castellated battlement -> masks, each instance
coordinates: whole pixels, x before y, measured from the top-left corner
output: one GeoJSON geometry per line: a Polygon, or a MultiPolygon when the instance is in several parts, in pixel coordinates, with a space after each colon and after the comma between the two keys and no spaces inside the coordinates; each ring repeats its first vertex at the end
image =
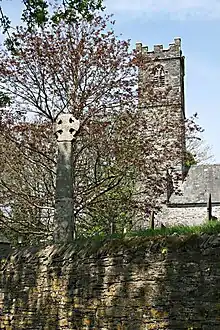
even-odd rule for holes
{"type": "Polygon", "coordinates": [[[141,42],[137,42],[136,45],[136,50],[140,52],[142,52],[142,54],[146,54],[151,57],[155,57],[156,56],[164,58],[165,57],[179,57],[182,55],[181,46],[181,38],[175,38],[173,43],[170,43],[168,49],[164,49],[163,46],[164,45],[154,45],[154,46],[153,50],[149,50],[148,46],[143,46],[141,42]]]}

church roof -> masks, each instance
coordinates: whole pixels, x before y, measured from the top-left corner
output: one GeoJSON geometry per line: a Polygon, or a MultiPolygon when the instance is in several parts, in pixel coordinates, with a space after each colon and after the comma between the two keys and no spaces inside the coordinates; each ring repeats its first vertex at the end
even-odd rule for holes
{"type": "Polygon", "coordinates": [[[210,192],[212,199],[212,204],[220,205],[220,164],[214,164],[212,165],[197,165],[191,166],[181,188],[182,191],[180,195],[173,194],[169,201],[169,206],[175,206],[176,204],[180,206],[185,206],[186,204],[190,205],[200,205],[207,204],[210,192]]]}

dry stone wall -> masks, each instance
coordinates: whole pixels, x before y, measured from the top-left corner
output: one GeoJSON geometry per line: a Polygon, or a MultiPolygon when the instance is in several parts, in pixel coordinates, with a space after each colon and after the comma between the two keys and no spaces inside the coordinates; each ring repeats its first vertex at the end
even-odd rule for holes
{"type": "Polygon", "coordinates": [[[16,330],[65,329],[138,330],[187,329],[220,330],[220,235],[210,236],[205,234],[200,236],[178,237],[177,236],[150,238],[139,237],[119,240],[115,239],[102,241],[98,240],[88,241],[79,241],[73,245],[63,246],[49,246],[45,248],[27,249],[21,250],[13,254],[7,262],[2,262],[1,268],[0,321],[0,330],[16,330]]]}

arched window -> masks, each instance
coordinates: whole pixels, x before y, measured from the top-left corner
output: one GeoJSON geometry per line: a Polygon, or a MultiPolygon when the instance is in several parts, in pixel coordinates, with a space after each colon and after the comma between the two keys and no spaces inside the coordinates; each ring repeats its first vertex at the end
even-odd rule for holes
{"type": "Polygon", "coordinates": [[[157,65],[153,70],[153,82],[155,87],[161,87],[165,86],[165,76],[164,67],[161,65],[157,65]]]}

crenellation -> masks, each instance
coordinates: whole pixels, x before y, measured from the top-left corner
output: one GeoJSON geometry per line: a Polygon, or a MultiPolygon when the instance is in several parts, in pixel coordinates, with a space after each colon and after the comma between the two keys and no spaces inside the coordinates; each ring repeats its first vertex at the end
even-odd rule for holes
{"type": "Polygon", "coordinates": [[[174,42],[170,43],[168,48],[166,49],[165,50],[162,44],[158,44],[153,46],[153,50],[149,50],[149,47],[147,46],[142,46],[144,45],[140,42],[137,42],[136,45],[136,50],[147,54],[152,57],[156,55],[162,57],[162,58],[177,57],[181,56],[182,52],[181,51],[181,38],[174,38],[174,42]]]}
{"type": "Polygon", "coordinates": [[[141,42],[140,42],[136,42],[136,50],[138,51],[142,51],[142,47],[143,49],[142,44],[141,42]]]}
{"type": "Polygon", "coordinates": [[[180,47],[181,47],[181,38],[177,37],[178,38],[174,38],[174,43],[180,47]]]}
{"type": "Polygon", "coordinates": [[[148,53],[148,46],[144,46],[142,47],[143,53],[148,53]]]}
{"type": "Polygon", "coordinates": [[[155,53],[159,53],[163,51],[163,45],[154,45],[154,51],[155,53]]]}

